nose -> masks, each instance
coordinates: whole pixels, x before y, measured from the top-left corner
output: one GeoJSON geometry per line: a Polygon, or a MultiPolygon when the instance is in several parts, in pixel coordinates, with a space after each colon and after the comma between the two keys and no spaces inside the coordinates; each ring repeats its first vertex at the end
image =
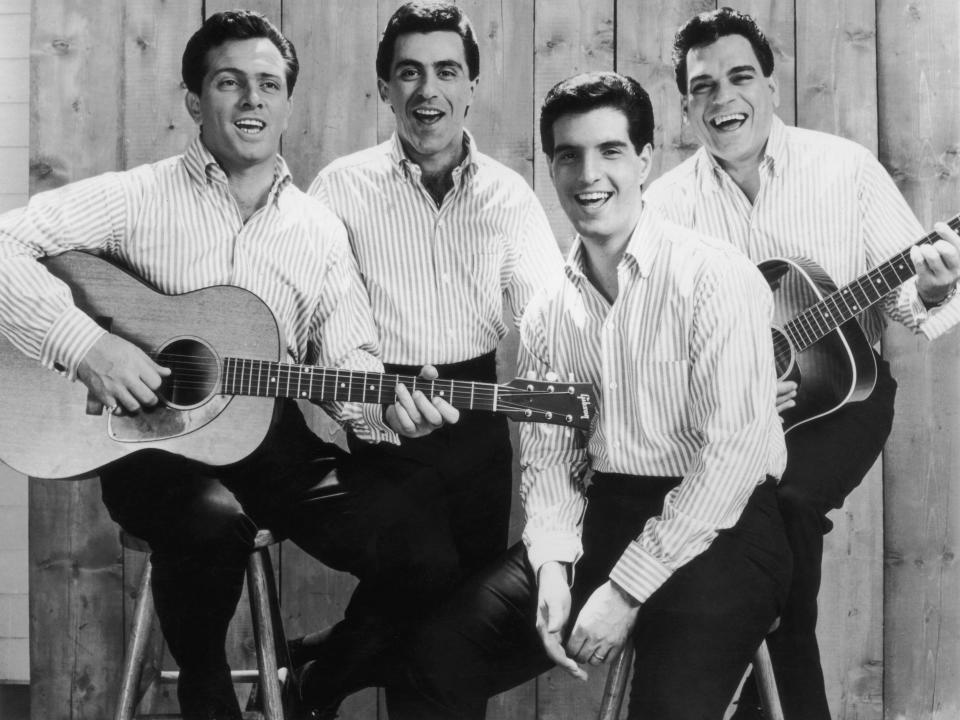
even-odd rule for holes
{"type": "Polygon", "coordinates": [[[717,84],[713,99],[714,103],[718,105],[723,105],[733,98],[734,94],[732,84],[725,79],[721,79],[717,84]]]}
{"type": "Polygon", "coordinates": [[[438,92],[438,88],[437,86],[438,80],[436,76],[433,72],[429,70],[423,73],[421,82],[418,89],[418,92],[421,97],[425,99],[430,99],[437,96],[438,92]]]}
{"type": "Polygon", "coordinates": [[[249,84],[243,96],[243,103],[245,107],[254,107],[259,108],[263,106],[262,100],[256,87],[254,84],[249,84]]]}
{"type": "Polygon", "coordinates": [[[600,166],[599,159],[593,152],[586,152],[582,158],[580,169],[580,180],[582,184],[587,185],[594,183],[600,178],[600,166]]]}

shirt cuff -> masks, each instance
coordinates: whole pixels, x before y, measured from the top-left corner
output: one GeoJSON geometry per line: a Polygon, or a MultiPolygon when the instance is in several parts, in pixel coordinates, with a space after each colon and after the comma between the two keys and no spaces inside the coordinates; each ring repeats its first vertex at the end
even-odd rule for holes
{"type": "Polygon", "coordinates": [[[40,350],[40,363],[46,367],[65,373],[70,380],[76,379],[78,366],[92,346],[107,332],[85,313],[74,306],[70,306],[53,324],[43,340],[40,350]]]}
{"type": "Polygon", "coordinates": [[[644,602],[669,579],[673,571],[641,547],[638,542],[633,541],[626,549],[611,572],[609,578],[640,603],[644,602]]]}
{"type": "Polygon", "coordinates": [[[960,320],[960,294],[955,294],[943,304],[927,309],[919,295],[915,281],[904,284],[903,294],[901,303],[908,305],[912,316],[917,325],[916,331],[920,332],[929,340],[934,340],[953,328],[960,320]]]}
{"type": "Polygon", "coordinates": [[[360,403],[353,403],[343,403],[341,411],[341,417],[356,437],[365,442],[373,444],[384,442],[396,445],[401,444],[398,434],[389,427],[384,420],[382,406],[378,404],[360,403]]]}
{"type": "Polygon", "coordinates": [[[582,545],[580,537],[576,533],[553,532],[540,532],[525,530],[523,536],[523,541],[527,550],[528,559],[535,575],[537,574],[544,563],[552,561],[575,564],[582,554],[582,545]]]}

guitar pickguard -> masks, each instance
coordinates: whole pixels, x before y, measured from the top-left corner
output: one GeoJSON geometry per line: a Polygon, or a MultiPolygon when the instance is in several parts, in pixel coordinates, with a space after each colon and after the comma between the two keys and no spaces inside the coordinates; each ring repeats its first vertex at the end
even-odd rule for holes
{"type": "Polygon", "coordinates": [[[127,415],[111,415],[108,422],[108,436],[117,442],[130,443],[152,442],[179,438],[200,430],[218,417],[230,403],[232,396],[217,395],[199,407],[186,410],[171,408],[165,405],[160,405],[153,409],[127,415]]]}

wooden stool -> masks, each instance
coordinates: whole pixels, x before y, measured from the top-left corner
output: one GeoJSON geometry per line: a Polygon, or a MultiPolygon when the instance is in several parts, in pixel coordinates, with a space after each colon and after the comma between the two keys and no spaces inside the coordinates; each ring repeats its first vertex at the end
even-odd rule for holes
{"type": "MultiPolygon", "coordinates": [[[[597,720],[615,720],[619,718],[623,700],[629,680],[634,652],[634,645],[632,636],[627,639],[618,657],[610,668],[607,676],[597,720]]],[[[784,720],[768,648],[765,639],[760,645],[753,659],[754,676],[757,683],[761,705],[768,720],[784,720]]]]}
{"type": "MultiPolygon", "coordinates": [[[[256,683],[255,699],[263,710],[244,713],[244,718],[258,718],[264,720],[284,720],[284,691],[296,694],[295,681],[280,615],[278,598],[268,546],[279,542],[269,530],[259,530],[256,536],[253,550],[249,558],[247,572],[248,594],[255,639],[258,669],[231,671],[233,683],[256,683]]],[[[149,560],[145,564],[139,585],[131,633],[128,644],[124,666],[120,696],[115,716],[115,720],[132,720],[137,717],[136,709],[144,693],[139,690],[148,651],[155,613],[151,585],[152,566],[149,560]]],[[[128,549],[149,553],[149,544],[121,530],[121,544],[128,549]]],[[[160,683],[177,683],[179,676],[178,671],[160,671],[158,679],[160,683]]]]}

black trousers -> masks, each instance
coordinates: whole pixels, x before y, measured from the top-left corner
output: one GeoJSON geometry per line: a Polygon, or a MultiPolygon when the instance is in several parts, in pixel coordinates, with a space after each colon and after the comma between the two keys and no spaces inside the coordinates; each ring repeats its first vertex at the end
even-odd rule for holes
{"type": "Polygon", "coordinates": [[[241,595],[246,564],[258,526],[264,526],[293,541],[326,565],[357,575],[364,594],[406,598],[406,604],[384,606],[399,613],[435,596],[438,588],[448,587],[456,573],[455,559],[442,533],[435,532],[433,506],[415,502],[390,475],[366,475],[340,448],[321,441],[309,430],[295,403],[284,403],[279,420],[262,447],[249,458],[231,467],[213,468],[160,451],[145,451],[115,463],[101,471],[102,497],[113,519],[128,531],[148,541],[152,547],[153,591],[161,627],[182,673],[178,692],[184,717],[240,717],[229,679],[224,647],[228,625],[241,595]],[[320,481],[335,466],[348,493],[331,498],[320,481]]]}
{"type": "MultiPolygon", "coordinates": [[[[777,492],[780,509],[793,555],[794,570],[792,583],[779,628],[768,640],[780,697],[787,720],[830,720],[816,633],[824,535],[833,527],[826,514],[842,506],[846,498],[861,482],[880,454],[891,430],[897,385],[890,375],[888,363],[877,357],[878,379],[873,393],[864,401],[847,405],[836,413],[795,428],[787,434],[788,464],[777,492]]],[[[754,683],[748,681],[735,718],[760,718],[754,683]]]]}
{"type": "MultiPolygon", "coordinates": [[[[776,501],[772,479],[755,490],[735,527],[722,531],[706,551],[676,571],[642,606],[634,629],[636,660],[630,707],[630,718],[689,719],[721,718],[753,653],[782,609],[790,577],[790,555],[776,501]]],[[[497,563],[460,588],[437,616],[420,629],[410,643],[404,672],[392,680],[419,703],[415,712],[406,712],[399,701],[391,710],[391,720],[483,718],[482,700],[536,676],[551,666],[535,629],[537,585],[523,546],[518,543],[497,563]]],[[[629,542],[639,535],[647,519],[661,513],[663,498],[678,479],[599,475],[590,488],[583,529],[584,554],[576,566],[569,633],[575,617],[593,590],[603,582],[629,542]]]]}
{"type": "MultiPolygon", "coordinates": [[[[302,691],[306,706],[326,708],[336,703],[340,695],[366,686],[384,684],[380,670],[396,663],[395,649],[408,627],[430,614],[460,580],[484,566],[503,552],[507,543],[512,482],[512,452],[506,418],[488,414],[463,412],[457,424],[445,426],[422,438],[402,440],[400,446],[382,444],[374,446],[353,441],[350,445],[358,474],[365,478],[389,478],[404,500],[394,510],[408,535],[415,538],[430,538],[430,546],[424,550],[396,548],[398,553],[423,552],[425,559],[409,558],[395,567],[407,568],[416,563],[420,577],[408,577],[402,583],[361,582],[351,599],[344,618],[308,654],[314,661],[304,677],[302,691]],[[418,508],[412,515],[407,508],[418,508]]],[[[437,366],[440,378],[496,382],[496,356],[492,353],[473,360],[437,366]]],[[[387,372],[416,376],[420,367],[387,365],[387,372]]],[[[387,688],[387,702],[391,713],[395,704],[392,688],[387,688]]]]}

